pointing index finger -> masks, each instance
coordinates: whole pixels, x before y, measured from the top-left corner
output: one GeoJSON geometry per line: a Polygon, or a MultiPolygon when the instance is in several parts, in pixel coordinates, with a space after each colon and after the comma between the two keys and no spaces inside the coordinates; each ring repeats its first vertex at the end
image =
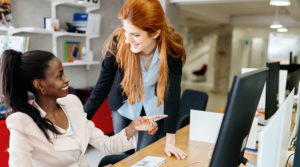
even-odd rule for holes
{"type": "Polygon", "coordinates": [[[145,116],[146,119],[151,119],[152,120],[161,118],[165,118],[169,116],[167,115],[156,115],[154,116],[145,116]]]}

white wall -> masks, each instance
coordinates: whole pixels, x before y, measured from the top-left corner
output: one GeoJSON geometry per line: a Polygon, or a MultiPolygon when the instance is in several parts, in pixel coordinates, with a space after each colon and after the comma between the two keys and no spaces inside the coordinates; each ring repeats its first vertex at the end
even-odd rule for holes
{"type": "Polygon", "coordinates": [[[202,66],[203,64],[207,64],[208,68],[206,74],[206,78],[205,82],[209,84],[213,84],[214,64],[213,56],[211,56],[215,53],[216,45],[216,41],[217,37],[216,34],[210,34],[201,40],[194,43],[190,43],[190,44],[186,46],[187,60],[185,65],[183,69],[183,76],[182,80],[185,81],[189,81],[191,82],[197,79],[193,73],[193,71],[199,70],[202,66]],[[189,46],[189,45],[193,45],[194,46],[189,46]]]}
{"type": "Polygon", "coordinates": [[[267,28],[257,28],[239,27],[235,27],[233,33],[232,47],[231,64],[230,72],[229,87],[231,86],[233,79],[234,75],[240,74],[241,72],[241,68],[244,67],[253,68],[257,68],[264,67],[267,60],[267,51],[269,32],[270,30],[267,28]]]}
{"type": "MultiPolygon", "coordinates": [[[[267,53],[268,45],[269,33],[273,31],[267,27],[266,28],[256,27],[240,27],[236,26],[233,31],[232,45],[230,73],[229,83],[229,87],[231,87],[234,75],[241,74],[241,67],[258,68],[265,67],[267,60],[267,53]]],[[[206,35],[200,34],[198,38],[194,32],[192,36],[188,31],[183,31],[187,29],[188,25],[182,30],[185,40],[189,43],[185,46],[187,53],[187,63],[183,70],[183,81],[190,80],[194,80],[193,76],[192,71],[196,70],[205,60],[205,62],[209,61],[208,66],[208,70],[206,76],[206,83],[208,84],[213,82],[214,76],[214,69],[219,67],[214,67],[213,58],[215,53],[216,41],[217,37],[215,33],[209,33],[206,35]],[[189,59],[193,61],[189,63],[189,59]]],[[[300,35],[300,30],[293,28],[289,28],[289,34],[300,35]]]]}

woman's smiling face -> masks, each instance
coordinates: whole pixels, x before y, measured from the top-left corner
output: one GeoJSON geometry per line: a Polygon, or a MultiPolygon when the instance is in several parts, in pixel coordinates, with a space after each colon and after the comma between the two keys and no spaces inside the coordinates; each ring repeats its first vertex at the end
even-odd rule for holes
{"type": "Polygon", "coordinates": [[[58,58],[54,58],[48,62],[48,68],[45,73],[45,80],[44,78],[45,85],[46,96],[51,96],[55,98],[59,98],[64,97],[68,95],[69,78],[64,74],[64,70],[62,64],[58,58]]]}
{"type": "Polygon", "coordinates": [[[140,54],[138,53],[144,54],[146,54],[150,51],[148,50],[152,50],[154,46],[156,46],[156,36],[148,34],[148,32],[143,30],[138,27],[134,25],[129,21],[127,20],[123,20],[123,28],[125,32],[125,36],[126,38],[125,42],[130,45],[130,48],[133,53],[140,54]]]}

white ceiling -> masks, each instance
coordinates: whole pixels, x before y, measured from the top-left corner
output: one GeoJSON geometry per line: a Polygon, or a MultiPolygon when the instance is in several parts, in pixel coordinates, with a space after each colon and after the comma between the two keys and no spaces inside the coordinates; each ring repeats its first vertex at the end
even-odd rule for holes
{"type": "MultiPolygon", "coordinates": [[[[275,20],[276,7],[269,5],[269,0],[170,0],[170,2],[179,5],[181,9],[181,18],[187,23],[183,23],[185,24],[209,25],[224,24],[267,27],[275,20]]],[[[300,0],[291,0],[291,6],[278,8],[279,13],[278,17],[279,21],[287,27],[296,27],[300,26],[300,0]]]]}

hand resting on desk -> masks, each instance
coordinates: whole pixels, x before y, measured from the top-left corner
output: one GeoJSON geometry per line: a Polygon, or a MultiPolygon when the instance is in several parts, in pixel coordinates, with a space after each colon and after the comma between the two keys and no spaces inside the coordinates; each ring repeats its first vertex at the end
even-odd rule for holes
{"type": "Polygon", "coordinates": [[[166,136],[166,141],[165,148],[164,150],[166,154],[170,157],[172,155],[173,155],[178,159],[185,159],[186,157],[186,156],[185,152],[180,149],[179,148],[175,146],[175,134],[167,133],[166,136]]]}

